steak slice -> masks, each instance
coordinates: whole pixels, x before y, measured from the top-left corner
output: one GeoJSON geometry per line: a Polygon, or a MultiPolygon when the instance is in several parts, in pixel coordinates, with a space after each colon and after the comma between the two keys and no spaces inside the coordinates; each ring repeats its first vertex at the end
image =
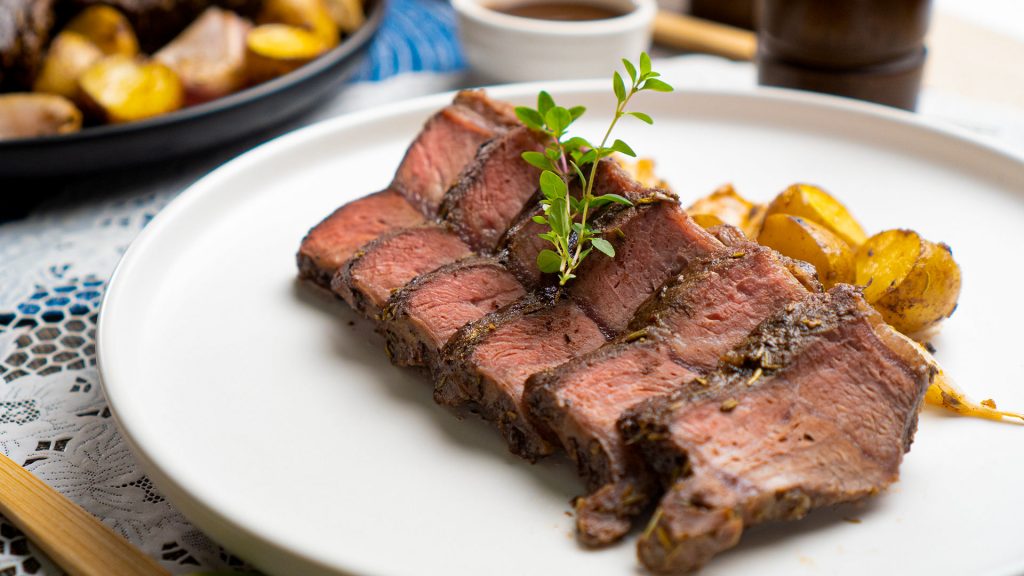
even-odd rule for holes
{"type": "Polygon", "coordinates": [[[432,225],[400,229],[377,239],[359,249],[335,275],[331,284],[331,289],[356,310],[369,317],[376,317],[387,303],[392,293],[418,276],[471,255],[471,250],[466,244],[445,227],[432,225]]]}
{"type": "Polygon", "coordinates": [[[465,327],[446,345],[436,381],[435,398],[441,404],[456,407],[465,406],[497,424],[513,452],[531,460],[550,453],[552,448],[527,419],[523,395],[526,380],[534,373],[555,367],[575,357],[595,350],[628,325],[628,319],[602,324],[594,318],[609,319],[578,302],[637,306],[692,258],[723,248],[722,244],[698,227],[682,212],[674,198],[658,194],[633,207],[607,211],[594,225],[604,227],[606,237],[614,240],[619,256],[613,259],[593,254],[580,269],[579,277],[567,291],[569,298],[553,289],[530,296],[517,304],[465,327]],[[595,290],[618,290],[619,296],[613,299],[575,289],[581,283],[595,290]],[[587,282],[589,274],[603,274],[603,282],[587,282]],[[659,239],[652,245],[652,236],[659,239]]]}
{"type": "Polygon", "coordinates": [[[492,140],[481,148],[475,159],[462,173],[457,184],[445,195],[440,211],[442,215],[474,250],[486,253],[493,252],[506,231],[528,202],[535,197],[538,187],[539,170],[524,161],[520,155],[525,151],[542,151],[544,147],[543,137],[524,127],[520,127],[492,140]]]}
{"type": "Polygon", "coordinates": [[[723,245],[712,235],[695,223],[680,207],[674,197],[658,195],[633,208],[620,211],[599,226],[605,230],[603,237],[614,245],[616,255],[613,259],[594,252],[577,271],[577,277],[568,289],[571,296],[609,333],[617,333],[626,329],[638,306],[673,275],[697,261],[708,257],[722,249],[723,245]]]}
{"type": "MultiPolygon", "coordinates": [[[[534,222],[532,217],[543,214],[541,207],[528,203],[527,208],[509,228],[500,244],[502,251],[502,260],[524,285],[534,287],[544,285],[544,278],[536,263],[537,257],[541,250],[551,247],[550,243],[537,236],[548,230],[547,225],[534,222]]],[[[606,159],[599,162],[593,193],[600,196],[609,193],[619,194],[637,203],[642,202],[658,194],[658,192],[644,187],[636,181],[614,160],[606,159]]],[[[573,185],[573,195],[578,197],[580,193],[578,186],[573,185]]],[[[596,215],[603,213],[606,209],[599,209],[596,215]]]]}
{"type": "Polygon", "coordinates": [[[624,445],[615,423],[626,410],[643,400],[669,392],[713,368],[721,355],[740,344],[759,323],[785,305],[802,299],[808,291],[789,271],[786,259],[774,251],[745,240],[719,252],[719,257],[698,263],[667,283],[640,308],[631,324],[635,331],[623,342],[609,345],[552,370],[534,375],[525,386],[529,415],[539,428],[557,437],[577,466],[591,495],[576,499],[577,525],[580,541],[591,546],[606,545],[624,536],[634,520],[658,489],[624,445]]]}
{"type": "Polygon", "coordinates": [[[666,483],[672,483],[638,544],[641,561],[650,569],[660,573],[686,573],[701,567],[717,553],[736,545],[745,527],[765,521],[802,518],[812,508],[855,500],[878,492],[896,480],[903,453],[909,449],[923,395],[935,374],[910,343],[898,336],[863,299],[857,288],[840,284],[827,293],[811,295],[760,325],[744,344],[723,357],[717,369],[703,381],[695,380],[671,394],[646,401],[626,414],[619,427],[666,483]]]}
{"type": "Polygon", "coordinates": [[[459,174],[475,157],[481,145],[502,132],[520,125],[509,104],[490,100],[482,90],[459,92],[451,105],[443,109],[430,118],[405,155],[392,183],[392,187],[400,192],[414,205],[430,217],[436,215],[445,193],[457,182],[459,174]]]}
{"type": "Polygon", "coordinates": [[[605,342],[605,337],[598,326],[573,301],[550,294],[532,294],[503,309],[462,328],[448,343],[442,353],[442,361],[435,376],[435,400],[440,404],[474,411],[497,426],[513,453],[533,461],[552,452],[552,446],[537,433],[525,417],[522,404],[523,386],[529,376],[535,372],[556,366],[575,356],[594,350],[605,342]]]}
{"type": "Polygon", "coordinates": [[[361,246],[392,230],[413,226],[424,222],[424,216],[405,200],[402,195],[391,189],[387,189],[345,204],[314,227],[302,241],[297,257],[300,276],[329,290],[332,277],[361,246]]]}
{"type": "Polygon", "coordinates": [[[505,268],[493,260],[484,258],[468,258],[440,268],[416,278],[395,293],[381,315],[381,330],[384,334],[388,353],[392,362],[400,366],[433,366],[436,362],[438,352],[459,328],[517,300],[525,294],[524,288],[505,268]]]}

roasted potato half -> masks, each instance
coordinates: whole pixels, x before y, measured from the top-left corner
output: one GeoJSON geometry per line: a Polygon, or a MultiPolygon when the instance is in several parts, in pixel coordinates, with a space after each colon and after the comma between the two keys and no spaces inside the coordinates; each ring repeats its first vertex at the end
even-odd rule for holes
{"type": "Polygon", "coordinates": [[[247,77],[251,83],[259,83],[289,72],[301,66],[325,52],[329,48],[319,37],[302,28],[281,24],[268,24],[254,27],[247,36],[247,54],[246,59],[247,77]]]}
{"type": "Polygon", "coordinates": [[[139,52],[139,44],[135,33],[126,17],[116,9],[107,5],[97,4],[88,7],[83,10],[67,24],[63,31],[78,33],[90,41],[106,55],[136,56],[139,52]]]}
{"type": "Polygon", "coordinates": [[[955,310],[961,287],[961,273],[948,245],[927,241],[911,230],[888,230],[872,236],[860,247],[855,259],[856,283],[863,286],[865,298],[880,312],[887,322],[905,334],[912,335],[924,332],[934,327],[955,310]]]}
{"type": "Polygon", "coordinates": [[[154,60],[164,64],[176,72],[185,88],[186,98],[189,103],[203,102],[224,96],[244,87],[246,80],[246,38],[251,26],[249,22],[232,12],[215,7],[210,7],[177,37],[154,55],[154,60]]]}
{"type": "Polygon", "coordinates": [[[265,0],[262,8],[257,19],[257,24],[284,24],[304,29],[312,33],[317,37],[329,48],[333,47],[338,44],[340,39],[338,27],[332,16],[326,0],[265,0]]]}
{"type": "Polygon", "coordinates": [[[822,189],[816,186],[805,184],[794,184],[782,192],[769,204],[766,215],[781,214],[789,214],[801,217],[825,227],[855,250],[866,240],[866,234],[861,226],[841,203],[822,189]]]}
{"type": "Polygon", "coordinates": [[[0,139],[25,138],[68,133],[78,131],[82,124],[82,114],[71,101],[59,95],[31,93],[13,93],[0,95],[0,139]]]}
{"type": "Polygon", "coordinates": [[[731,184],[726,184],[705,197],[698,200],[686,210],[697,222],[706,228],[714,225],[727,224],[737,227],[749,238],[757,238],[764,219],[765,211],[764,205],[752,203],[737,193],[731,184]]]}
{"type": "Polygon", "coordinates": [[[33,85],[33,91],[58,95],[71,99],[76,98],[78,93],[78,79],[85,71],[103,57],[102,51],[85,37],[78,33],[64,30],[51,43],[42,67],[33,85]]]}
{"type": "Polygon", "coordinates": [[[335,24],[340,31],[346,34],[350,34],[360,28],[365,22],[365,13],[362,0],[326,0],[329,11],[335,24]]]}
{"type": "Polygon", "coordinates": [[[807,262],[814,266],[825,290],[839,283],[850,283],[854,276],[854,254],[845,242],[826,228],[816,223],[798,216],[787,214],[774,214],[766,217],[758,239],[761,244],[770,247],[791,258],[807,262]]]}
{"type": "Polygon", "coordinates": [[[89,112],[110,123],[130,122],[164,114],[181,108],[184,102],[184,89],[178,77],[173,70],[158,62],[145,62],[135,58],[117,55],[106,57],[91,67],[80,77],[79,82],[83,103],[89,112]]]}

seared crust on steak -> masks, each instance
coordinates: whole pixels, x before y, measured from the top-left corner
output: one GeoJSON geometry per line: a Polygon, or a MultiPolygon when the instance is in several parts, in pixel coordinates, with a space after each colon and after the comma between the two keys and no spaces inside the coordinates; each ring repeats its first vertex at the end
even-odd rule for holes
{"type": "Polygon", "coordinates": [[[524,415],[522,405],[522,389],[527,378],[535,372],[558,365],[575,356],[596,349],[606,341],[604,335],[596,324],[573,302],[552,291],[531,294],[504,308],[460,329],[444,348],[441,362],[435,374],[435,400],[440,404],[477,413],[497,426],[513,453],[533,461],[552,452],[552,446],[538,434],[524,415]]]}
{"type": "Polygon", "coordinates": [[[484,253],[492,253],[513,221],[524,209],[537,192],[540,171],[523,160],[521,156],[524,151],[542,151],[545,138],[523,126],[511,130],[483,145],[476,157],[463,171],[455,185],[445,194],[439,213],[455,230],[473,250],[484,253]]]}
{"type": "Polygon", "coordinates": [[[445,193],[456,183],[461,172],[476,156],[479,148],[490,139],[512,128],[520,125],[509,104],[492,100],[482,91],[468,90],[457,93],[452,104],[432,116],[407,151],[392,183],[392,187],[400,192],[424,213],[431,216],[436,215],[445,193]]]}
{"type": "Polygon", "coordinates": [[[434,224],[397,230],[376,239],[359,249],[335,275],[331,284],[332,290],[346,301],[351,307],[368,317],[377,317],[393,292],[399,289],[418,276],[471,255],[471,249],[446,227],[434,224]]]}
{"type": "Polygon", "coordinates": [[[343,205],[309,231],[301,243],[297,258],[300,277],[329,290],[332,277],[361,246],[390,231],[423,223],[424,216],[406,201],[404,197],[390,188],[353,201],[343,205]]]}
{"type": "Polygon", "coordinates": [[[791,275],[784,260],[774,251],[743,239],[719,250],[715,256],[700,260],[669,281],[640,307],[630,325],[632,331],[618,342],[530,378],[525,389],[528,412],[538,428],[557,438],[572,458],[591,495],[577,499],[577,527],[581,541],[590,546],[607,545],[627,533],[632,519],[656,493],[640,462],[624,446],[615,424],[624,411],[642,400],[669,392],[716,366],[719,356],[741,342],[755,326],[783,305],[801,299],[806,293],[802,284],[791,275]]]}
{"type": "Polygon", "coordinates": [[[505,268],[492,259],[479,257],[469,257],[416,278],[397,291],[390,299],[381,316],[380,329],[385,336],[388,355],[392,362],[400,366],[421,366],[430,367],[436,364],[439,351],[459,328],[519,299],[527,292],[505,268]]]}
{"type": "Polygon", "coordinates": [[[826,294],[813,294],[761,324],[744,344],[724,356],[714,372],[667,395],[646,401],[628,412],[619,423],[621,432],[669,487],[639,544],[640,558],[649,569],[661,573],[685,573],[697,569],[717,553],[737,544],[744,527],[765,521],[801,518],[814,507],[855,500],[879,492],[898,478],[898,466],[911,441],[923,395],[934,375],[933,369],[902,340],[898,344],[889,329],[853,286],[838,285],[826,294]]]}

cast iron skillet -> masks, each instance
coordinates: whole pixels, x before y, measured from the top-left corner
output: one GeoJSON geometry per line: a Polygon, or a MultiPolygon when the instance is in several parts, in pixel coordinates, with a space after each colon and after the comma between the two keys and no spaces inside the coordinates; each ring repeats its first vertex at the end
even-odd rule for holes
{"type": "Polygon", "coordinates": [[[367,21],[358,31],[329,52],[297,70],[272,80],[215,100],[161,116],[133,123],[88,127],[76,133],[35,138],[0,141],[0,178],[20,178],[68,176],[122,168],[170,159],[232,141],[257,131],[271,127],[309,108],[350,75],[361,61],[381,23],[388,0],[370,0],[367,4],[367,21]]]}

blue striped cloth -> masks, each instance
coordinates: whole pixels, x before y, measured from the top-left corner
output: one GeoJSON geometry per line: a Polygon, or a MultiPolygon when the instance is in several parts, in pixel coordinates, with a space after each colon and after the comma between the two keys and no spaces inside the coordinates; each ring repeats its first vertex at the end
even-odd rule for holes
{"type": "Polygon", "coordinates": [[[381,28],[370,48],[369,56],[360,69],[352,78],[353,82],[382,80],[399,74],[411,72],[451,72],[461,70],[465,65],[457,35],[455,15],[450,3],[445,0],[390,0],[381,28]]]}

